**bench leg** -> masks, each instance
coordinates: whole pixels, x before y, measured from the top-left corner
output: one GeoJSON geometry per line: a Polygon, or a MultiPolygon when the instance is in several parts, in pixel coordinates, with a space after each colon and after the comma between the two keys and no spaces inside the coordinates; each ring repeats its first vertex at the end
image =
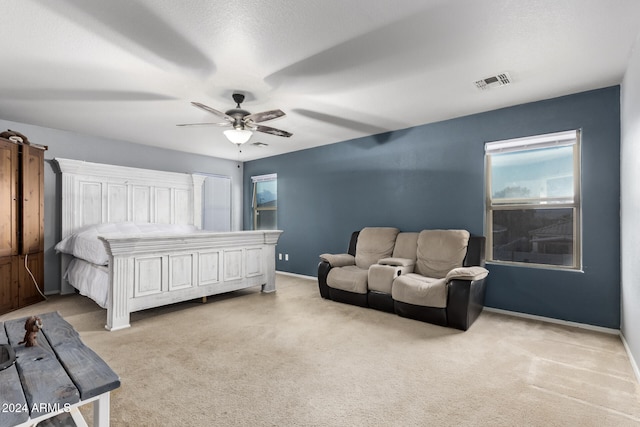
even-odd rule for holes
{"type": "Polygon", "coordinates": [[[107,392],[98,397],[98,399],[94,401],[93,406],[93,427],[108,427],[110,422],[110,392],[107,392]]]}

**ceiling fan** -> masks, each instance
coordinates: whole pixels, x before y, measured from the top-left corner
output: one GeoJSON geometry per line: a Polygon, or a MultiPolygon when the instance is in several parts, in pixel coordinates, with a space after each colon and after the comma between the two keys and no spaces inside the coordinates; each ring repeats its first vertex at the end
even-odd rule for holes
{"type": "Polygon", "coordinates": [[[283,137],[291,137],[292,133],[282,130],[257,124],[266,121],[285,116],[285,113],[279,109],[266,111],[252,114],[241,108],[241,104],[244,100],[245,96],[239,93],[235,93],[231,96],[237,104],[235,108],[222,112],[197,102],[191,102],[192,105],[226,120],[222,122],[183,124],[179,124],[176,126],[199,126],[203,125],[230,126],[234,128],[224,131],[225,136],[233,143],[239,145],[246,143],[252,137],[252,131],[257,131],[283,137]]]}

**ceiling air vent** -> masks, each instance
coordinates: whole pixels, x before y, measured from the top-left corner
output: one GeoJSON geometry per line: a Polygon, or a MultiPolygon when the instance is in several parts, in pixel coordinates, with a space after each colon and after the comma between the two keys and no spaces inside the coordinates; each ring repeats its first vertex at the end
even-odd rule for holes
{"type": "Polygon", "coordinates": [[[493,87],[497,87],[507,85],[511,83],[511,79],[508,73],[504,72],[504,73],[499,74],[482,79],[475,82],[476,87],[481,90],[486,90],[493,87]]]}

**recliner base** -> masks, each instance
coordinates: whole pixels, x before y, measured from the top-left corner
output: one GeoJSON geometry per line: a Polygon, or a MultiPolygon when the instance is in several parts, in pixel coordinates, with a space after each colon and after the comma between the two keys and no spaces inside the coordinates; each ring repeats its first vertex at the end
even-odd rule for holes
{"type": "Polygon", "coordinates": [[[335,301],[354,305],[362,307],[368,307],[367,300],[367,294],[361,294],[355,293],[329,287],[329,295],[331,300],[335,301]]]}
{"type": "Polygon", "coordinates": [[[448,326],[447,319],[447,313],[446,308],[427,307],[415,305],[398,301],[394,301],[395,313],[402,317],[413,319],[442,326],[448,326]]]}
{"type": "Polygon", "coordinates": [[[395,313],[394,302],[391,295],[386,293],[375,291],[369,291],[367,295],[367,299],[368,305],[371,308],[391,313],[395,313]]]}

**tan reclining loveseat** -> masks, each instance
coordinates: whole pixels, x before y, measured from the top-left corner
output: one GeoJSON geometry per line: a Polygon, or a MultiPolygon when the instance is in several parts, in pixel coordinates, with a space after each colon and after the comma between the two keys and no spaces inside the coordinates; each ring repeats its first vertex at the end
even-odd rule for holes
{"type": "Polygon", "coordinates": [[[344,254],[321,254],[318,269],[318,281],[321,297],[332,300],[396,313],[401,316],[463,330],[467,330],[480,314],[483,308],[488,271],[484,268],[484,253],[485,237],[473,236],[466,230],[424,230],[420,232],[400,232],[397,228],[385,227],[367,227],[352,234],[348,252],[344,254]]]}

